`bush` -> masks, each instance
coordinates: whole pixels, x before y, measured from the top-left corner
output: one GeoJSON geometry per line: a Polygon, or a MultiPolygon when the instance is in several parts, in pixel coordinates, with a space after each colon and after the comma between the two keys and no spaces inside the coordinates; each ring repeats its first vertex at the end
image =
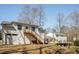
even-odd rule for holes
{"type": "Polygon", "coordinates": [[[74,43],[75,46],[79,46],[79,40],[75,40],[74,43]]]}
{"type": "Polygon", "coordinates": [[[2,40],[2,34],[0,30],[0,40],[2,40]]]}
{"type": "Polygon", "coordinates": [[[75,50],[79,55],[79,48],[76,48],[75,50]]]}

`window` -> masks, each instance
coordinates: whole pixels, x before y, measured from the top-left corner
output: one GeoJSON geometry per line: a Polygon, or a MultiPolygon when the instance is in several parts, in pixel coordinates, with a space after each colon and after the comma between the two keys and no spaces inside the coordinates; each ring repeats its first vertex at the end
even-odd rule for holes
{"type": "Polygon", "coordinates": [[[13,36],[17,36],[17,34],[5,34],[11,36],[12,35],[13,36]]]}
{"type": "Polygon", "coordinates": [[[18,25],[18,29],[21,30],[22,30],[22,25],[18,25]]]}
{"type": "Polygon", "coordinates": [[[27,25],[26,28],[27,29],[28,29],[27,25]]]}
{"type": "Polygon", "coordinates": [[[35,31],[35,27],[32,27],[32,31],[35,31]]]}

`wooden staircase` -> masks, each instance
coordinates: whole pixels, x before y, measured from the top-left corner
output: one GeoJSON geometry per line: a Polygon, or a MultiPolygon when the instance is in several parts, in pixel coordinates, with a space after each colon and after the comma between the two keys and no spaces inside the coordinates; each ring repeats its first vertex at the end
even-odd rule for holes
{"type": "MultiPolygon", "coordinates": [[[[32,41],[35,39],[36,43],[39,44],[39,43],[42,44],[44,43],[44,41],[41,36],[40,38],[40,35],[39,35],[35,32],[31,30],[27,29],[28,30],[24,29],[24,34],[24,35],[28,37],[30,41],[32,41]],[[31,39],[32,39],[33,40],[31,40],[31,39]]],[[[22,36],[23,32],[22,34],[21,32],[17,30],[17,28],[13,25],[14,28],[19,32],[25,42],[25,38],[22,36]]]]}
{"type": "Polygon", "coordinates": [[[35,32],[31,30],[24,30],[24,34],[30,39],[33,40],[31,41],[37,44],[43,44],[44,41],[43,41],[42,37],[41,37],[35,32]]]}

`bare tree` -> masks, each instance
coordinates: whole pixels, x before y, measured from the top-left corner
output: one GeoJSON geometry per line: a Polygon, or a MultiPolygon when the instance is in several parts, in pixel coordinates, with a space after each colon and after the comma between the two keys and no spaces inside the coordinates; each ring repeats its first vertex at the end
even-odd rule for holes
{"type": "Polygon", "coordinates": [[[38,25],[38,15],[39,11],[38,8],[34,8],[36,7],[32,8],[32,10],[31,17],[32,15],[31,19],[35,21],[32,22],[37,25],[38,25]]]}
{"type": "Polygon", "coordinates": [[[64,17],[63,13],[59,13],[58,16],[57,22],[58,20],[58,22],[56,26],[55,27],[57,31],[57,32],[65,33],[67,36],[69,41],[73,41],[73,37],[76,37],[74,38],[79,39],[79,11],[74,11],[72,12],[65,17],[64,17]],[[57,29],[58,29],[59,30],[57,30],[57,29]]]}
{"type": "Polygon", "coordinates": [[[31,13],[31,7],[29,5],[25,5],[22,9],[22,11],[19,15],[18,21],[21,22],[31,24],[32,20],[31,19],[31,15],[30,17],[31,13]]]}
{"type": "Polygon", "coordinates": [[[33,24],[37,25],[41,27],[43,26],[45,21],[43,20],[45,20],[45,16],[44,9],[42,5],[37,5],[37,7],[34,7],[30,5],[25,5],[23,8],[21,13],[19,17],[19,21],[24,22],[31,24],[33,24]]]}
{"type": "Polygon", "coordinates": [[[65,17],[66,22],[65,20],[66,23],[65,26],[66,24],[67,28],[65,31],[65,32],[67,35],[70,41],[73,41],[73,36],[74,38],[75,36],[76,40],[79,35],[79,12],[78,11],[74,11],[72,12],[65,17]]]}
{"type": "Polygon", "coordinates": [[[58,15],[57,24],[56,30],[58,27],[58,32],[62,32],[63,26],[65,26],[64,23],[65,25],[64,20],[65,22],[64,18],[64,14],[63,13],[59,13],[58,15]]]}
{"type": "Polygon", "coordinates": [[[79,11],[74,11],[73,13],[72,11],[71,19],[73,22],[73,26],[75,35],[73,35],[77,38],[75,39],[78,39],[79,33],[79,11]]]}
{"type": "Polygon", "coordinates": [[[39,5],[38,8],[39,12],[38,16],[39,18],[38,23],[41,28],[43,26],[45,21],[46,21],[44,9],[43,5],[39,5]]]}

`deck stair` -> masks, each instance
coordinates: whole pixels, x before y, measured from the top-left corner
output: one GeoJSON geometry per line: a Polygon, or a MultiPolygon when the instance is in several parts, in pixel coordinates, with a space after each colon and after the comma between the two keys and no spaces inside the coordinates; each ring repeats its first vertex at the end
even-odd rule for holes
{"type": "Polygon", "coordinates": [[[39,35],[35,32],[31,30],[24,30],[24,34],[30,38],[34,40],[35,38],[37,42],[38,43],[43,44],[44,41],[43,41],[42,37],[39,36],[41,35],[39,35]]]}

